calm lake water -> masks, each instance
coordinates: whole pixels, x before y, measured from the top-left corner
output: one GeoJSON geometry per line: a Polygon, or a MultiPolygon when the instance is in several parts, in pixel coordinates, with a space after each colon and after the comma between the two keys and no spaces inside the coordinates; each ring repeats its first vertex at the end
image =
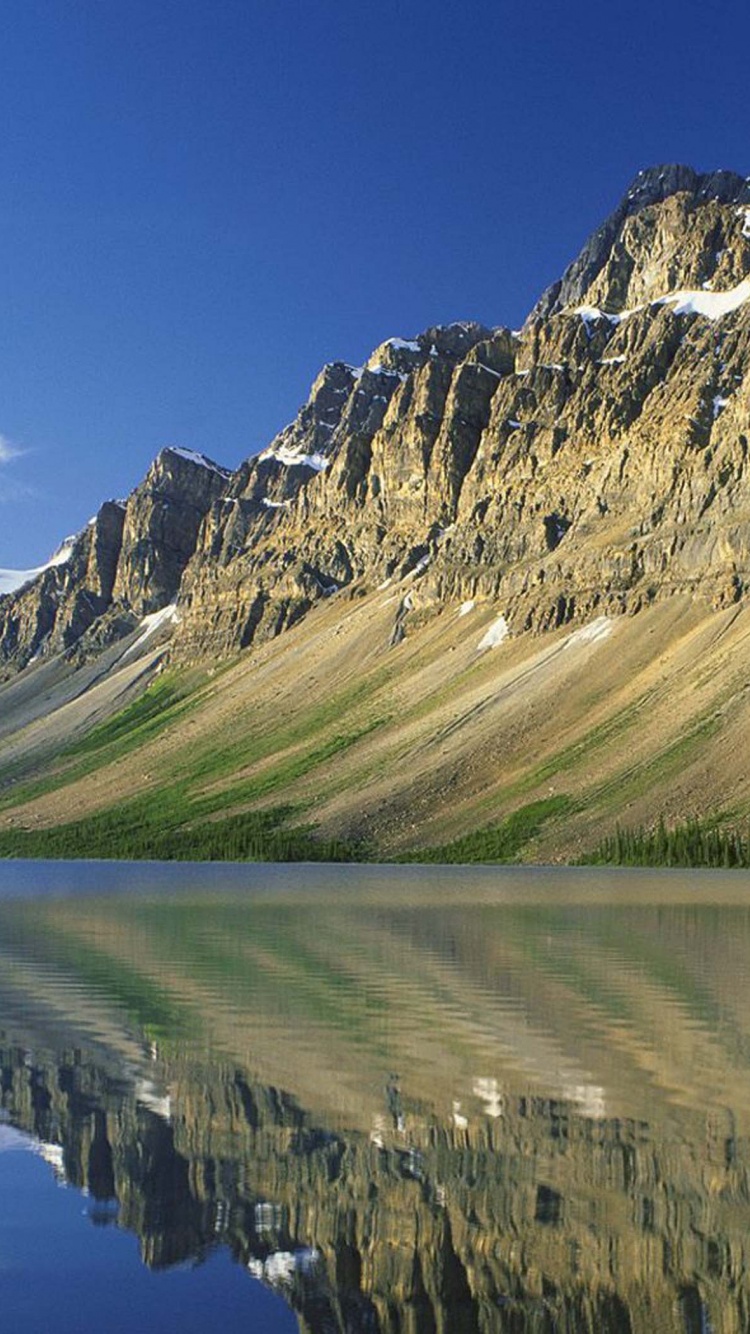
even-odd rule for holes
{"type": "Polygon", "coordinates": [[[0,867],[0,1313],[8,1334],[91,1334],[95,1331],[303,1331],[314,1334],[737,1334],[750,1328],[750,877],[744,874],[581,870],[3,863],[0,867]]]}

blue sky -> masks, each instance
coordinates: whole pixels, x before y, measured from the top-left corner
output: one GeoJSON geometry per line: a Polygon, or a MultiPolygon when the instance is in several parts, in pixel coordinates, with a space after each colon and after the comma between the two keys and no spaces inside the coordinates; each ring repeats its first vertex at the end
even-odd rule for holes
{"type": "Polygon", "coordinates": [[[582,0],[381,0],[375,5],[352,0],[7,0],[0,8],[0,365],[0,566],[27,567],[45,560],[60,538],[83,525],[104,498],[128,493],[161,447],[173,442],[204,451],[231,467],[264,445],[295,412],[319,367],[329,359],[361,360],[385,336],[412,336],[431,323],[470,318],[516,326],[644,166],[671,160],[750,173],[750,105],[747,70],[750,18],[748,0],[633,0],[625,6],[582,0]]]}

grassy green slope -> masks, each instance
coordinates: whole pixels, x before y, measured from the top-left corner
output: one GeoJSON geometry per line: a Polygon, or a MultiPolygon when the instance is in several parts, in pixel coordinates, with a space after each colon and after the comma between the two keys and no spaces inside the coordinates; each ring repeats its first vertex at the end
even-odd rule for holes
{"type": "MultiPolygon", "coordinates": [[[[453,607],[418,623],[396,649],[388,649],[393,600],[374,594],[355,603],[333,599],[292,631],[217,672],[171,668],[128,706],[81,734],[61,735],[54,758],[45,757],[44,768],[18,783],[0,758],[0,855],[244,859],[390,858],[431,861],[575,860],[594,855],[612,860],[626,844],[633,858],[634,838],[614,840],[616,829],[673,828],[699,816],[720,831],[738,828],[750,811],[750,777],[743,769],[750,727],[744,684],[750,653],[750,617],[677,602],[612,622],[597,640],[563,630],[542,638],[520,636],[485,654],[476,649],[495,607],[459,619],[453,607]]],[[[668,857],[699,857],[706,839],[671,840],[668,857]]]]}

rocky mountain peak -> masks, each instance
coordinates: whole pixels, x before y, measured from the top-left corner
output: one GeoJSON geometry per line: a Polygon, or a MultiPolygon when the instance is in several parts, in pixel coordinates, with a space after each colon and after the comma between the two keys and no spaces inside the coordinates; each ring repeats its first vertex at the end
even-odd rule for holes
{"type": "Polygon", "coordinates": [[[696,201],[712,199],[722,203],[750,203],[750,184],[747,179],[729,170],[719,170],[702,174],[689,166],[681,164],[660,164],[639,171],[626,194],[620,206],[630,212],[661,202],[673,195],[684,193],[691,195],[696,201]]]}
{"type": "Polygon", "coordinates": [[[472,321],[458,321],[450,324],[433,326],[410,340],[399,337],[388,338],[375,349],[365,364],[365,370],[373,372],[389,372],[393,374],[407,375],[424,364],[427,357],[445,357],[455,361],[463,359],[477,343],[490,337],[492,331],[479,323],[472,321]]]}
{"type": "Polygon", "coordinates": [[[90,640],[93,652],[132,629],[138,619],[166,606],[176,597],[184,569],[192,554],[205,513],[227,487],[231,474],[204,455],[174,445],[161,450],[142,481],[125,501],[106,501],[80,534],[68,540],[50,561],[12,595],[0,599],[0,669],[15,671],[38,659],[66,652],[90,640]]]}
{"type": "Polygon", "coordinates": [[[411,612],[484,597],[495,603],[512,630],[542,629],[602,612],[632,610],[673,590],[699,587],[717,606],[736,601],[750,585],[745,490],[750,414],[750,183],[732,172],[698,173],[686,166],[665,165],[644,170],[558,283],[543,296],[520,334],[465,320],[431,327],[413,337],[388,337],[359,368],[338,360],[324,365],[295,419],[232,474],[204,455],[177,446],[164,449],[124,507],[105,507],[73,547],[69,558],[0,601],[0,659],[11,672],[114,624],[132,629],[136,621],[179,601],[174,651],[186,657],[233,653],[296,622],[318,601],[347,589],[371,590],[407,579],[393,643],[401,642],[411,612]]]}
{"type": "Polygon", "coordinates": [[[208,508],[223,493],[231,474],[204,455],[191,450],[172,446],[162,450],[141,483],[127,501],[113,597],[139,617],[161,609],[176,595],[183,571],[194,550],[201,522],[208,508]]]}
{"type": "Polygon", "coordinates": [[[423,339],[408,340],[398,337],[390,337],[378,346],[366,361],[364,369],[373,373],[390,373],[395,375],[406,374],[422,363],[429,350],[424,344],[423,339]]]}
{"type": "Polygon", "coordinates": [[[531,313],[529,324],[586,303],[615,314],[681,290],[729,290],[746,276],[750,265],[750,180],[724,169],[702,175],[686,165],[666,164],[640,171],[616,209],[592,235],[562,277],[546,291],[531,313]]]}
{"type": "Polygon", "coordinates": [[[439,354],[449,358],[462,359],[479,343],[490,338],[494,331],[476,321],[459,321],[444,325],[439,325],[430,328],[420,337],[439,354]]]}

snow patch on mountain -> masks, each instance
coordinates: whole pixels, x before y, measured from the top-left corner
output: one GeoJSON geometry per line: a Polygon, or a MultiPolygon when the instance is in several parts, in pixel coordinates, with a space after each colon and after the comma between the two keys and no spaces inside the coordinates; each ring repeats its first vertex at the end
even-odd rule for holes
{"type": "Polygon", "coordinates": [[[172,446],[168,446],[164,452],[172,454],[184,459],[196,465],[228,478],[231,474],[230,470],[225,469],[203,454],[184,447],[172,446]]]}
{"type": "MultiPolygon", "coordinates": [[[[735,287],[723,292],[714,292],[703,288],[695,290],[681,289],[657,298],[649,303],[651,307],[671,304],[675,314],[699,314],[711,320],[716,320],[738,309],[750,299],[750,279],[744,279],[735,287]]],[[[592,325],[604,319],[614,327],[645,308],[639,306],[616,313],[609,312],[588,304],[574,307],[573,313],[581,317],[589,332],[592,325]]]]}
{"type": "Polygon", "coordinates": [[[711,320],[716,320],[737,310],[750,299],[750,279],[744,279],[735,287],[724,292],[711,292],[704,290],[681,290],[660,298],[651,304],[657,305],[672,304],[674,314],[700,314],[711,320]]]}
{"type": "Polygon", "coordinates": [[[329,465],[329,460],[319,452],[309,454],[283,446],[274,449],[270,448],[262,452],[258,457],[260,461],[273,460],[285,466],[306,466],[316,472],[323,472],[329,465]]]}
{"type": "Polygon", "coordinates": [[[569,648],[579,645],[598,642],[606,638],[612,633],[613,625],[612,620],[606,616],[602,616],[570,634],[564,642],[564,647],[569,648]]]}
{"type": "Polygon", "coordinates": [[[509,634],[509,627],[504,615],[500,615],[496,619],[489,627],[477,646],[477,651],[482,652],[498,646],[503,643],[509,634]]]}
{"type": "Polygon", "coordinates": [[[397,350],[404,350],[417,352],[421,351],[419,343],[414,340],[406,340],[397,337],[393,337],[386,340],[387,345],[397,350]]]}
{"type": "Polygon", "coordinates": [[[171,603],[158,611],[148,614],[142,618],[139,628],[141,632],[138,637],[122,656],[121,661],[125,661],[144,645],[160,628],[178,623],[180,619],[176,604],[171,603]]]}
{"type": "Polygon", "coordinates": [[[590,325],[603,319],[608,321],[611,325],[615,326],[642,310],[642,306],[636,307],[616,313],[607,312],[597,307],[585,304],[574,308],[573,313],[581,317],[588,330],[590,325]]]}
{"type": "Polygon", "coordinates": [[[29,570],[20,570],[0,568],[0,597],[17,591],[41,575],[48,569],[66,564],[70,558],[78,534],[74,534],[65,538],[46,563],[40,566],[29,570]]]}

